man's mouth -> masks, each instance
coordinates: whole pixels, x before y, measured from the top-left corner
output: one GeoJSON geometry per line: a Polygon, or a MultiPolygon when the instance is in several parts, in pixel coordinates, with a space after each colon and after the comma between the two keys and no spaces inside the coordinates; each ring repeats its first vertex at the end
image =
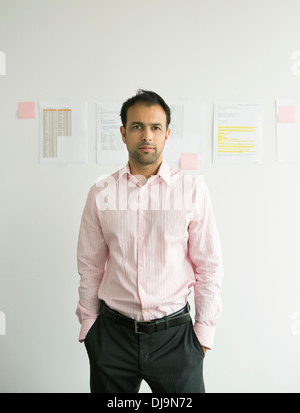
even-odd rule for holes
{"type": "Polygon", "coordinates": [[[141,147],[137,148],[143,152],[147,152],[151,151],[155,149],[153,146],[143,145],[145,146],[139,146],[141,147]]]}

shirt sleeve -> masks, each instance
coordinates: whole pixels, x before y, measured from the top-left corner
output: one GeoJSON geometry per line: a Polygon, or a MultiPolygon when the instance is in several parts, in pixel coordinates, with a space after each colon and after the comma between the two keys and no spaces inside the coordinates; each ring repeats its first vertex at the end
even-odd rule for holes
{"type": "Polygon", "coordinates": [[[194,331],[202,346],[211,349],[213,345],[216,323],[220,316],[222,308],[221,295],[223,271],[221,245],[212,208],[209,192],[206,184],[203,181],[197,185],[196,206],[192,219],[189,225],[189,255],[193,268],[195,276],[194,292],[195,306],[195,318],[194,331]]]}
{"type": "Polygon", "coordinates": [[[83,212],[81,220],[77,250],[77,266],[80,277],[79,292],[79,300],[76,311],[81,327],[79,338],[80,342],[84,341],[86,334],[98,316],[99,308],[98,290],[104,273],[108,253],[108,249],[103,236],[100,222],[98,217],[95,197],[97,188],[95,184],[89,192],[83,212]]]}

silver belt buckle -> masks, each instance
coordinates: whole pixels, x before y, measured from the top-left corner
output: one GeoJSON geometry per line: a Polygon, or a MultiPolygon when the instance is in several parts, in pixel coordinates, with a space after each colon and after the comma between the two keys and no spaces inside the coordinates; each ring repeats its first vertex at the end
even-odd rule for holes
{"type": "Polygon", "coordinates": [[[139,332],[138,329],[138,323],[135,319],[134,322],[134,329],[136,334],[145,334],[143,332],[139,332]]]}

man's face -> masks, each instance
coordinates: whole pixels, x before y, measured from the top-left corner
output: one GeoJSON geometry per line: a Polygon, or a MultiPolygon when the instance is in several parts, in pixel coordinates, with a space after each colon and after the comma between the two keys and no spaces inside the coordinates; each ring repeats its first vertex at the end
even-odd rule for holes
{"type": "Polygon", "coordinates": [[[165,143],[169,135],[170,130],[166,128],[166,115],[163,109],[160,105],[147,106],[140,104],[136,104],[128,109],[127,114],[127,118],[126,129],[122,125],[121,130],[122,138],[127,147],[129,155],[129,160],[133,160],[141,165],[148,165],[162,160],[162,154],[165,143]]]}

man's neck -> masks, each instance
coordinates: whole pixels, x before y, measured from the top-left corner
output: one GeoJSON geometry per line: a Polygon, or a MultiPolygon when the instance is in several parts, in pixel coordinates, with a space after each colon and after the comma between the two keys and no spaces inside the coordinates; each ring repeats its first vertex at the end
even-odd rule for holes
{"type": "Polygon", "coordinates": [[[130,159],[129,160],[130,171],[132,175],[142,175],[149,179],[152,175],[156,175],[159,169],[162,162],[162,158],[159,158],[155,163],[147,165],[142,165],[135,162],[134,160],[130,159]]]}

